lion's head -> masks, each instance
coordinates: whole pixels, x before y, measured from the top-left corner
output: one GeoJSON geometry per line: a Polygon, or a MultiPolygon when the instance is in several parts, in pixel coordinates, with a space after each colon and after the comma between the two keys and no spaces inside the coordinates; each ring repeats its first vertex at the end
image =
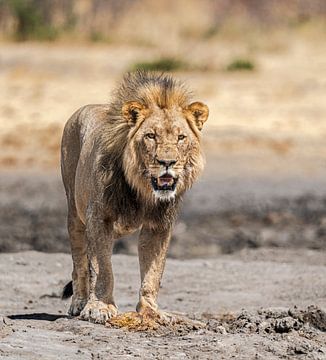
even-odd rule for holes
{"type": "Polygon", "coordinates": [[[157,200],[168,201],[173,199],[191,186],[203,168],[203,160],[200,141],[200,131],[208,116],[208,107],[200,102],[191,102],[189,93],[181,83],[175,81],[169,76],[143,72],[137,72],[126,77],[124,82],[119,90],[122,119],[128,127],[127,140],[123,155],[123,168],[126,179],[130,186],[143,198],[150,200],[157,200]]]}

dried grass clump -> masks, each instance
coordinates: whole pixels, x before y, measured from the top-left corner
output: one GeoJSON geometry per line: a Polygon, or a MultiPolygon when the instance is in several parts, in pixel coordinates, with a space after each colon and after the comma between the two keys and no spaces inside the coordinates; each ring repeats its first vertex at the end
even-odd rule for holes
{"type": "Polygon", "coordinates": [[[185,70],[189,69],[189,65],[185,62],[179,59],[178,59],[171,57],[161,57],[163,58],[158,58],[151,61],[143,61],[137,62],[131,66],[131,70],[134,71],[138,70],[153,71],[176,71],[185,70]]]}
{"type": "Polygon", "coordinates": [[[226,70],[231,72],[236,71],[251,71],[255,70],[255,66],[254,62],[248,59],[242,58],[237,58],[232,61],[227,65],[226,70]]]}

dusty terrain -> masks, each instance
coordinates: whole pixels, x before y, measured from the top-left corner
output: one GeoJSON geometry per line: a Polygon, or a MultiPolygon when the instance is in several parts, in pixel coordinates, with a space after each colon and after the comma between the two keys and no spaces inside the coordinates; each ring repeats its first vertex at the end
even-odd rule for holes
{"type": "MultiPolygon", "coordinates": [[[[217,259],[203,260],[168,260],[160,294],[161,309],[179,312],[190,318],[200,321],[194,325],[187,322],[161,328],[153,332],[136,332],[90,324],[76,319],[70,319],[65,316],[68,305],[59,299],[62,286],[69,278],[71,264],[69,255],[32,252],[0,255],[0,270],[1,274],[0,303],[2,317],[0,321],[0,357],[11,359],[57,359],[59,354],[62,359],[112,359],[137,357],[147,359],[185,358],[200,359],[279,359],[326,359],[326,313],[320,309],[326,307],[326,258],[316,251],[288,251],[286,260],[283,251],[251,251],[232,256],[225,255],[217,259]]],[[[116,275],[116,298],[120,311],[131,311],[135,306],[139,281],[138,274],[138,262],[135,257],[117,254],[114,258],[114,267],[116,275]]]]}
{"type": "MultiPolygon", "coordinates": [[[[284,35],[252,43],[232,41],[188,43],[178,47],[179,55],[208,66],[206,71],[179,72],[176,76],[187,81],[196,92],[197,98],[209,104],[211,115],[203,134],[207,165],[202,178],[187,197],[173,235],[166,271],[160,295],[160,304],[163,309],[179,312],[200,323],[185,322],[160,328],[155,332],[134,332],[90,324],[65,317],[68,305],[59,299],[61,288],[70,279],[71,263],[65,222],[66,206],[59,173],[59,148],[61,132],[67,118],[79,107],[87,103],[106,102],[112,89],[123,73],[136,61],[162,55],[158,48],[124,45],[16,44],[4,43],[0,44],[0,253],[0,357],[11,359],[48,359],[65,358],[94,359],[138,357],[142,358],[255,359],[326,359],[326,279],[326,174],[324,141],[326,133],[326,88],[325,43],[316,38],[289,38],[284,35]],[[257,66],[253,72],[227,73],[224,66],[234,58],[243,55],[251,57],[257,66]]],[[[138,270],[135,239],[129,238],[117,242],[115,247],[116,297],[121,312],[133,310],[137,300],[138,270]]]]}

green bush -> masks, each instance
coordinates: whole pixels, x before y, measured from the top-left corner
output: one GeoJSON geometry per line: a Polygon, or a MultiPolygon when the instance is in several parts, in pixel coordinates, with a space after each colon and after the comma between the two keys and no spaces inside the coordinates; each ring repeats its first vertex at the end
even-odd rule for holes
{"type": "Polygon", "coordinates": [[[186,70],[190,67],[184,62],[180,60],[173,58],[168,57],[164,57],[162,58],[161,58],[146,62],[138,62],[134,64],[130,69],[134,71],[139,69],[143,70],[154,71],[171,71],[186,70]]]}
{"type": "Polygon", "coordinates": [[[255,65],[254,64],[251,60],[244,59],[238,58],[240,59],[236,59],[229,63],[226,68],[227,71],[252,71],[255,69],[255,65]]]}
{"type": "Polygon", "coordinates": [[[38,6],[37,1],[33,0],[9,0],[9,5],[14,15],[17,20],[17,27],[15,37],[18,41],[23,41],[31,39],[42,40],[55,40],[58,35],[58,31],[53,27],[47,24],[46,23],[38,6]]]}

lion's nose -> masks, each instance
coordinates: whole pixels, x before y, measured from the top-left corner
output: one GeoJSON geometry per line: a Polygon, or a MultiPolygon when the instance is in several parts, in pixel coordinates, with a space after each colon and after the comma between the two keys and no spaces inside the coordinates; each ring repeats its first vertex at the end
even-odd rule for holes
{"type": "Polygon", "coordinates": [[[175,165],[177,161],[175,160],[170,160],[172,159],[166,160],[168,159],[161,160],[163,159],[157,159],[157,162],[161,165],[162,165],[167,168],[174,165],[174,163],[175,165]]]}

